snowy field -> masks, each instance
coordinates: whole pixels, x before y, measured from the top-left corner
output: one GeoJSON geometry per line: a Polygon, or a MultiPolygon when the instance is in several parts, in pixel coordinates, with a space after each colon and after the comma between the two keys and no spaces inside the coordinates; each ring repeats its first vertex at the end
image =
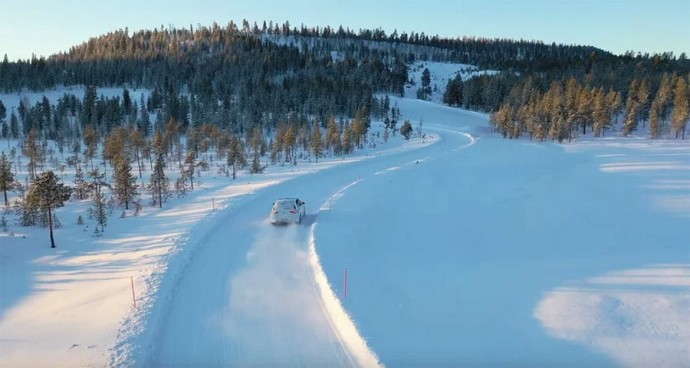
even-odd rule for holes
{"type": "Polygon", "coordinates": [[[428,131],[437,131],[442,137],[440,143],[413,153],[420,159],[408,165],[391,163],[389,168],[373,173],[353,187],[326,212],[320,214],[315,236],[318,251],[331,284],[342,295],[344,269],[348,268],[347,310],[382,363],[389,366],[637,366],[684,366],[690,359],[690,229],[686,226],[690,212],[690,146],[684,142],[652,142],[645,140],[612,138],[564,145],[508,141],[483,134],[486,119],[424,102],[399,99],[404,113],[424,114],[428,131]],[[477,141],[470,146],[465,136],[449,133],[455,130],[471,133],[477,141]]]}
{"type": "Polygon", "coordinates": [[[394,98],[406,120],[416,129],[421,118],[426,137],[403,143],[400,137],[351,157],[268,169],[267,173],[253,176],[243,172],[235,183],[221,175],[203,175],[201,188],[184,198],[171,200],[162,210],[149,207],[138,217],[111,217],[103,238],[90,237],[92,224],[76,225],[76,218],[89,204],[73,203],[57,212],[63,227],[56,231],[57,250],[49,249],[47,229],[12,227],[14,234],[0,233],[0,367],[71,366],[437,366],[680,367],[690,362],[690,145],[683,141],[654,141],[632,138],[586,139],[563,145],[501,139],[488,133],[487,116],[417,100],[394,98]],[[295,195],[307,202],[307,217],[301,225],[271,226],[266,219],[273,199],[295,195]]]}

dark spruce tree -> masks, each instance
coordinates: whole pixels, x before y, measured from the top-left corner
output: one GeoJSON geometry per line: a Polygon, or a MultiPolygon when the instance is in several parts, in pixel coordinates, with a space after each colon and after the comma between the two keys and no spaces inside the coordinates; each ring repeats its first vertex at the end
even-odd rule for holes
{"type": "Polygon", "coordinates": [[[150,176],[149,191],[152,196],[154,204],[158,204],[159,208],[162,208],[162,204],[169,194],[169,180],[165,173],[165,166],[163,154],[159,154],[156,160],[151,177],[150,176]]]}
{"type": "Polygon", "coordinates": [[[5,207],[9,206],[7,191],[13,189],[14,179],[14,175],[12,171],[12,166],[9,160],[3,151],[0,157],[0,190],[2,190],[4,195],[4,201],[5,207]]]}

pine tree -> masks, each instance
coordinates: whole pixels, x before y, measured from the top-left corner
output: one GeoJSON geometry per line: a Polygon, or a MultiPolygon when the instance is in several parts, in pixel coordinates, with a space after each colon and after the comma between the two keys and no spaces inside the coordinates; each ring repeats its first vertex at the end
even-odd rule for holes
{"type": "Polygon", "coordinates": [[[78,198],[81,200],[85,199],[86,191],[88,187],[86,183],[84,173],[80,165],[76,167],[75,176],[73,182],[75,186],[73,187],[77,193],[78,198]]]}
{"type": "Polygon", "coordinates": [[[168,121],[166,125],[165,130],[164,137],[167,149],[169,153],[175,152],[175,145],[179,145],[178,123],[171,117],[168,121]]]}
{"type": "Polygon", "coordinates": [[[342,147],[342,154],[350,154],[353,150],[354,140],[353,136],[354,136],[349,122],[345,122],[343,126],[342,137],[342,142],[340,143],[342,147]]]}
{"type": "Polygon", "coordinates": [[[359,108],[356,113],[355,118],[351,124],[350,127],[353,135],[355,147],[359,149],[362,148],[363,136],[365,133],[360,111],[359,108]]]}
{"type": "MultiPolygon", "coordinates": [[[[226,159],[228,150],[229,149],[230,135],[226,130],[224,130],[217,133],[219,134],[217,138],[216,147],[216,159],[221,160],[226,159]]],[[[251,140],[251,136],[247,139],[251,140]]]]}
{"type": "Polygon", "coordinates": [[[311,141],[309,133],[309,128],[307,122],[304,123],[304,124],[299,127],[298,140],[301,147],[302,151],[308,154],[311,151],[311,147],[310,143],[311,141]]]}
{"type": "Polygon", "coordinates": [[[13,139],[18,139],[19,137],[19,123],[16,114],[15,115],[13,111],[10,116],[9,137],[13,139]]]}
{"type": "Polygon", "coordinates": [[[165,165],[163,155],[159,154],[157,159],[150,179],[149,190],[153,197],[153,203],[159,205],[159,208],[163,208],[162,207],[163,200],[168,198],[169,194],[169,180],[165,173],[165,165]]]}
{"type": "Polygon", "coordinates": [[[678,77],[673,90],[674,96],[674,105],[671,120],[672,128],[677,139],[680,136],[683,140],[685,135],[685,130],[690,113],[690,108],[688,98],[688,85],[684,77],[678,77]]]}
{"type": "Polygon", "coordinates": [[[289,123],[287,126],[283,135],[282,143],[284,152],[285,162],[289,162],[293,159],[293,155],[295,151],[296,143],[296,123],[289,123]]]}
{"type": "Polygon", "coordinates": [[[428,68],[425,68],[422,73],[421,80],[421,94],[420,99],[427,100],[429,97],[432,91],[431,90],[431,81],[430,72],[428,68]]]}
{"type": "Polygon", "coordinates": [[[263,145],[264,140],[261,128],[257,126],[253,131],[251,140],[252,150],[252,162],[251,166],[250,171],[253,174],[261,172],[262,170],[260,163],[261,148],[263,145]]]}
{"type": "Polygon", "coordinates": [[[45,156],[42,148],[38,141],[39,136],[39,132],[34,129],[32,129],[27,136],[22,146],[22,153],[27,157],[29,161],[28,166],[30,178],[33,179],[35,178],[38,165],[43,162],[45,156]]]}
{"type": "Polygon", "coordinates": [[[83,99],[81,121],[82,127],[91,127],[91,128],[97,124],[97,109],[96,105],[97,101],[97,91],[95,86],[90,85],[86,87],[85,95],[83,99]]]}
{"type": "Polygon", "coordinates": [[[132,101],[130,95],[130,94],[127,88],[123,88],[123,101],[122,105],[124,110],[124,115],[129,115],[132,108],[132,101]]]}
{"type": "Polygon", "coordinates": [[[100,233],[102,233],[107,223],[108,218],[106,209],[107,203],[104,193],[98,189],[93,195],[91,201],[92,201],[92,205],[89,209],[90,218],[95,219],[98,226],[95,227],[95,232],[96,236],[100,236],[100,233]],[[99,225],[101,227],[100,231],[97,229],[99,225]]]}
{"type": "Polygon", "coordinates": [[[143,168],[141,160],[141,153],[146,150],[147,142],[141,131],[136,128],[130,129],[129,138],[129,142],[133,150],[135,158],[137,162],[137,166],[140,180],[142,178],[142,174],[143,168]]]}
{"type": "Polygon", "coordinates": [[[160,130],[156,130],[152,139],[151,143],[151,147],[153,151],[153,153],[157,156],[163,154],[163,155],[167,155],[168,154],[167,145],[165,144],[165,140],[161,131],[160,130]]]}
{"type": "Polygon", "coordinates": [[[564,116],[559,116],[553,123],[550,129],[549,134],[552,139],[556,140],[560,143],[564,141],[568,136],[568,132],[563,128],[566,124],[564,116]]]}
{"type": "Polygon", "coordinates": [[[243,167],[246,163],[246,159],[242,142],[239,137],[235,135],[231,135],[230,137],[228,153],[227,160],[227,164],[232,167],[232,177],[234,181],[236,178],[236,173],[239,167],[243,167]]]}
{"type": "Polygon", "coordinates": [[[90,177],[92,181],[89,186],[90,190],[91,188],[92,193],[100,193],[103,186],[107,185],[106,184],[104,180],[105,175],[102,172],[101,174],[98,167],[96,167],[89,171],[89,177],[90,177]]]}
{"type": "Polygon", "coordinates": [[[334,116],[330,115],[327,122],[326,131],[326,149],[333,150],[341,141],[339,128],[334,116]]]}
{"type": "Polygon", "coordinates": [[[323,141],[318,120],[316,118],[313,123],[311,141],[311,149],[314,154],[317,163],[319,158],[323,153],[323,141]]]}
{"type": "Polygon", "coordinates": [[[0,102],[0,121],[4,121],[5,118],[6,120],[7,112],[6,108],[5,106],[1,99],[0,102]]]}
{"type": "Polygon", "coordinates": [[[591,91],[586,88],[582,88],[578,97],[577,104],[577,118],[579,122],[582,126],[582,134],[586,136],[586,129],[592,120],[593,122],[592,113],[592,107],[591,105],[592,95],[591,91]]]}
{"type": "Polygon", "coordinates": [[[4,195],[4,202],[6,207],[9,206],[7,191],[12,190],[14,182],[14,173],[13,175],[11,163],[3,151],[0,157],[0,190],[2,190],[4,195]]]}
{"type": "Polygon", "coordinates": [[[106,136],[103,146],[103,157],[105,161],[110,161],[114,168],[116,162],[118,162],[120,158],[123,158],[127,156],[126,148],[128,139],[128,136],[123,127],[117,127],[106,136]]]}
{"type": "Polygon", "coordinates": [[[175,181],[173,188],[175,193],[177,194],[178,198],[184,197],[187,193],[191,187],[187,183],[187,173],[184,165],[179,165],[180,174],[175,181]]]}
{"type": "Polygon", "coordinates": [[[186,181],[186,179],[189,179],[191,191],[195,190],[194,189],[194,179],[196,164],[197,166],[196,159],[196,149],[190,149],[185,156],[184,164],[182,166],[182,171],[181,180],[186,181]]]}
{"type": "Polygon", "coordinates": [[[594,101],[593,113],[592,113],[594,122],[593,125],[593,132],[595,137],[598,137],[602,135],[604,130],[607,128],[607,124],[609,120],[609,115],[606,108],[606,99],[603,91],[600,90],[595,92],[594,101]]]}
{"type": "Polygon", "coordinates": [[[508,104],[504,104],[500,106],[498,111],[489,115],[491,116],[490,123],[493,125],[495,130],[503,135],[505,139],[510,133],[510,128],[514,119],[512,107],[508,104]]]}
{"type": "Polygon", "coordinates": [[[660,137],[661,133],[659,117],[659,112],[660,108],[659,108],[657,100],[655,99],[651,107],[649,117],[649,133],[651,139],[656,139],[660,137]]]}
{"type": "Polygon", "coordinates": [[[57,208],[64,206],[64,202],[68,200],[70,196],[71,189],[63,184],[58,182],[61,180],[51,171],[46,171],[37,176],[32,182],[27,195],[27,201],[31,206],[47,213],[48,222],[50,231],[51,248],[56,248],[53,232],[53,211],[57,208]]]}
{"type": "Polygon", "coordinates": [[[113,191],[120,203],[125,202],[125,209],[129,210],[129,203],[135,199],[137,195],[136,177],[132,173],[131,163],[129,163],[129,159],[120,157],[115,164],[114,181],[115,179],[113,191]]]}
{"type": "Polygon", "coordinates": [[[93,159],[96,154],[98,142],[98,137],[96,131],[90,126],[84,127],[83,137],[83,141],[86,148],[84,154],[85,160],[89,161],[93,169],[93,159]]]}
{"type": "Polygon", "coordinates": [[[633,100],[627,107],[624,125],[623,126],[623,136],[627,136],[637,129],[637,118],[636,120],[637,112],[637,105],[633,100]]]}
{"type": "Polygon", "coordinates": [[[669,113],[670,109],[670,105],[672,93],[672,80],[670,76],[665,72],[660,82],[658,90],[652,103],[657,103],[658,113],[659,117],[662,124],[667,120],[669,113]]]}
{"type": "Polygon", "coordinates": [[[463,101],[463,83],[460,74],[453,78],[448,80],[447,86],[443,96],[443,102],[450,106],[461,106],[463,101]]]}
{"type": "Polygon", "coordinates": [[[281,155],[283,150],[283,140],[285,133],[286,128],[285,123],[281,121],[278,125],[275,131],[275,136],[272,143],[271,148],[271,161],[273,164],[277,163],[283,159],[281,155]]]}
{"type": "Polygon", "coordinates": [[[643,121],[643,128],[645,127],[645,123],[647,116],[649,112],[650,104],[649,98],[650,94],[650,89],[649,82],[645,79],[643,79],[639,86],[635,99],[637,101],[638,111],[638,115],[637,119],[643,121]]]}
{"type": "Polygon", "coordinates": [[[407,120],[406,119],[400,129],[400,134],[402,134],[405,139],[405,140],[409,140],[410,137],[413,131],[413,129],[411,123],[407,120]]]}
{"type": "MultiPolygon", "coordinates": [[[[5,120],[7,116],[7,112],[6,108],[3,103],[1,99],[0,101],[0,124],[4,125],[3,126],[3,130],[6,126],[5,123],[6,123],[5,120]]],[[[9,133],[9,126],[8,128],[7,133],[9,133]]],[[[2,134],[5,136],[6,138],[6,134],[2,134]]]]}
{"type": "Polygon", "coordinates": [[[622,102],[620,93],[611,89],[607,95],[606,98],[608,106],[609,116],[609,121],[613,120],[613,125],[614,131],[617,127],[618,119],[618,114],[619,116],[622,106],[622,102]]]}

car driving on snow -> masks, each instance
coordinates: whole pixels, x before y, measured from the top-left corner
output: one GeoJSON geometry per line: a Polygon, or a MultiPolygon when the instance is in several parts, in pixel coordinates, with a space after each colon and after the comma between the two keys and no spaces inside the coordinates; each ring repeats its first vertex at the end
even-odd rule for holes
{"type": "Polygon", "coordinates": [[[297,198],[282,198],[276,200],[273,204],[269,217],[272,224],[289,223],[300,223],[305,214],[305,202],[304,202],[297,198]]]}

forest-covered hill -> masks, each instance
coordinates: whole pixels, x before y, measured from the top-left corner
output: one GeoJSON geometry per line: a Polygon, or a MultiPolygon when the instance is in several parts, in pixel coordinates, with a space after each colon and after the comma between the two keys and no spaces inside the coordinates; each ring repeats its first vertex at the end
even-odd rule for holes
{"type": "MultiPolygon", "coordinates": [[[[316,116],[324,128],[329,115],[351,118],[359,111],[383,117],[388,113],[374,96],[379,92],[401,95],[408,77],[407,68],[412,61],[427,60],[469,64],[502,71],[497,74],[449,81],[445,101],[449,105],[497,113],[493,121],[496,128],[506,136],[515,137],[525,134],[539,138],[570,139],[578,132],[601,134],[615,124],[619,114],[627,114],[627,133],[652,117],[658,120],[659,132],[654,137],[677,133],[683,116],[683,107],[675,108],[684,89],[679,80],[687,84],[690,62],[684,54],[676,57],[671,53],[653,55],[628,53],[617,55],[589,46],[547,44],[537,41],[473,38],[442,38],[414,32],[385,34],[381,29],[352,31],[348,29],[293,27],[289,24],[251,24],[246,21],[240,26],[231,22],[224,26],[155,29],[131,33],[126,29],[93,38],[61,54],[10,63],[6,57],[0,65],[0,90],[7,92],[24,89],[41,90],[61,85],[144,87],[153,91],[146,105],[147,112],[158,112],[160,127],[173,119],[184,133],[189,126],[207,123],[239,133],[256,126],[274,128],[292,113],[304,122],[316,116]],[[605,109],[595,118],[593,106],[598,98],[602,99],[605,109]],[[681,112],[673,129],[674,112],[681,112]]],[[[82,128],[92,124],[98,133],[105,134],[121,123],[132,122],[144,115],[135,113],[128,119],[131,109],[123,106],[124,98],[118,102],[121,111],[113,111],[115,102],[92,102],[93,108],[84,105],[84,95],[71,103],[82,128]]],[[[27,114],[20,114],[18,123],[26,134],[35,124],[25,122],[27,114]]],[[[14,118],[0,115],[6,125],[14,118]]]]}

